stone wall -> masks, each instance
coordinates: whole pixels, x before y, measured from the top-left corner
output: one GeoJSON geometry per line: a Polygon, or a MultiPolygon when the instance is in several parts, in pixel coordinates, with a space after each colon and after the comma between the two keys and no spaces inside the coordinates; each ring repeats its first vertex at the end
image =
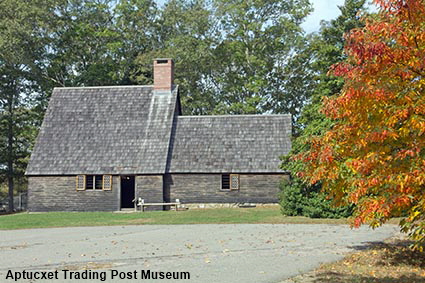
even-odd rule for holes
{"type": "Polygon", "coordinates": [[[115,211],[120,209],[120,202],[119,192],[120,180],[118,176],[113,176],[112,190],[108,191],[94,190],[76,191],[76,176],[32,176],[28,178],[28,210],[31,211],[115,211]]]}
{"type": "MultiPolygon", "coordinates": [[[[163,175],[142,175],[140,176],[136,176],[135,182],[136,190],[135,194],[136,198],[140,198],[144,199],[148,203],[160,203],[164,202],[163,183],[163,175]]],[[[147,207],[146,210],[162,210],[162,206],[154,206],[152,207],[147,207]]]]}
{"type": "Polygon", "coordinates": [[[183,203],[278,203],[279,185],[282,178],[288,178],[288,175],[280,174],[240,174],[240,189],[236,191],[221,190],[221,174],[171,174],[166,176],[165,181],[165,186],[164,191],[169,193],[171,201],[178,199],[183,203]]]}

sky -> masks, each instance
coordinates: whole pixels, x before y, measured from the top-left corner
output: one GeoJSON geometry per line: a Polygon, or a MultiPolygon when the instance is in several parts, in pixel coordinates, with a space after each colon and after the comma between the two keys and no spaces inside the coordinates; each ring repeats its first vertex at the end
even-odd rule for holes
{"type": "MultiPolygon", "coordinates": [[[[328,21],[334,19],[340,15],[340,11],[338,6],[343,6],[345,1],[343,0],[309,0],[313,5],[314,10],[306,19],[302,26],[307,33],[317,31],[319,30],[321,20],[325,20],[328,21]]],[[[370,12],[378,12],[377,6],[369,1],[367,1],[366,4],[367,10],[370,12]]]]}
{"type": "Polygon", "coordinates": [[[308,34],[310,32],[318,31],[320,26],[320,21],[323,20],[330,21],[328,20],[334,19],[340,15],[340,11],[337,6],[341,6],[344,4],[344,0],[309,0],[313,5],[314,11],[306,19],[302,26],[308,34]]]}

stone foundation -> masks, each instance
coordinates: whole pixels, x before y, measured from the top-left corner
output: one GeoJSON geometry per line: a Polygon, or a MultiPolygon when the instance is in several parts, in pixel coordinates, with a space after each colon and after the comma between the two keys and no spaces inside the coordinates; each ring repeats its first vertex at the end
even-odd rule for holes
{"type": "Polygon", "coordinates": [[[227,208],[240,208],[240,205],[241,206],[250,207],[248,206],[257,207],[277,207],[280,205],[276,203],[189,203],[187,204],[183,203],[179,206],[182,208],[195,209],[206,209],[227,208]]]}

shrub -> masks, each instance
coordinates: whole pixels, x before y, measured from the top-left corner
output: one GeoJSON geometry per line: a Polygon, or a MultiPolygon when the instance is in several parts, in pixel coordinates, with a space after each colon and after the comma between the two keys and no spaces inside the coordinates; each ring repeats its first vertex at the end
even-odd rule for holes
{"type": "Polygon", "coordinates": [[[334,207],[331,201],[325,198],[324,194],[320,193],[320,186],[316,185],[311,187],[306,186],[299,178],[294,178],[290,181],[285,180],[281,182],[280,187],[281,191],[280,196],[280,203],[282,214],[289,216],[304,216],[312,218],[342,218],[351,216],[353,209],[352,205],[348,206],[334,207]]]}

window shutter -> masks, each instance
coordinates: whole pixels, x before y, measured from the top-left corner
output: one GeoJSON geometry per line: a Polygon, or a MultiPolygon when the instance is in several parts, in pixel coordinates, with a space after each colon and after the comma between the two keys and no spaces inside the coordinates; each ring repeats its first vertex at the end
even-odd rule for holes
{"type": "Polygon", "coordinates": [[[103,190],[112,190],[112,175],[103,175],[103,190]]]}
{"type": "Polygon", "coordinates": [[[230,190],[239,190],[239,174],[231,174],[230,177],[230,190]]]}
{"type": "Polygon", "coordinates": [[[85,185],[86,181],[85,177],[87,176],[84,175],[77,175],[76,178],[76,189],[77,191],[81,191],[85,190],[85,185]]]}

